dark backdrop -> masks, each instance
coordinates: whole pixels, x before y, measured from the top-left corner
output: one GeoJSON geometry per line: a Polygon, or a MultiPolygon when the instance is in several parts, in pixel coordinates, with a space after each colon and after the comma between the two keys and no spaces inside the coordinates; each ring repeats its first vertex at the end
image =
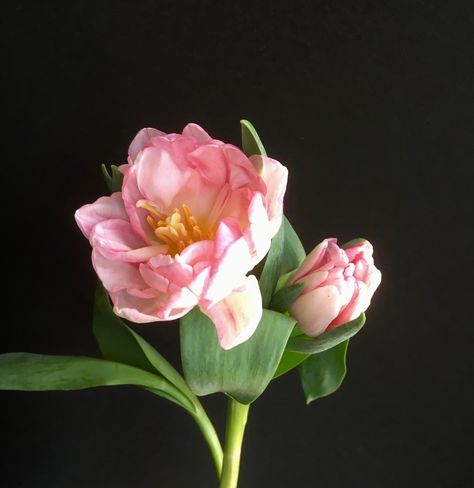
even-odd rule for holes
{"type": "MultiPolygon", "coordinates": [[[[241,473],[241,486],[392,487],[466,487],[472,484],[471,454],[472,295],[469,291],[472,251],[467,230],[472,229],[473,29],[474,9],[471,1],[292,1],[283,6],[259,3],[157,0],[100,2],[12,2],[2,6],[4,133],[2,152],[3,284],[6,288],[1,329],[1,350],[61,354],[98,355],[90,324],[95,277],[89,259],[90,249],[73,221],[73,210],[105,193],[98,166],[101,162],[124,163],[129,142],[140,127],[153,126],[169,132],[180,131],[188,121],[196,121],[219,139],[240,144],[239,118],[249,118],[256,126],[270,154],[291,170],[285,209],[308,250],[327,235],[344,241],[363,235],[374,244],[376,260],[384,279],[369,311],[367,326],[350,344],[347,378],[339,392],[306,408],[296,373],[275,381],[251,409],[241,473]]],[[[1,393],[1,486],[12,487],[215,487],[211,460],[195,425],[180,409],[159,398],[132,388],[110,388],[67,393],[1,393]]],[[[176,323],[134,327],[175,363],[179,364],[176,323]]],[[[221,430],[224,420],[224,398],[217,395],[203,400],[221,430]]]]}

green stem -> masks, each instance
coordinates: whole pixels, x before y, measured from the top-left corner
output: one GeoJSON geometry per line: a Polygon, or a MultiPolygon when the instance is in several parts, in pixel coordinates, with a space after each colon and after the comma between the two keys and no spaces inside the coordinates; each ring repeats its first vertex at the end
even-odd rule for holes
{"type": "Polygon", "coordinates": [[[190,413],[196,422],[205,440],[209,447],[214,463],[218,479],[221,476],[223,460],[223,453],[220,441],[212,423],[206,413],[199,400],[196,397],[192,400],[196,408],[196,413],[190,413]]]}
{"type": "Polygon", "coordinates": [[[226,431],[226,435],[222,473],[220,484],[220,488],[236,488],[238,481],[240,461],[241,451],[243,438],[248,415],[249,405],[242,404],[229,397],[228,404],[226,431]]]}

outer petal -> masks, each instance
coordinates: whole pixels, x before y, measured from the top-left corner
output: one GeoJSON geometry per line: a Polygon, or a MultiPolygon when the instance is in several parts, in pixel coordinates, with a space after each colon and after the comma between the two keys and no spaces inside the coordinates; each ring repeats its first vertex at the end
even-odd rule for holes
{"type": "Polygon", "coordinates": [[[213,140],[205,130],[197,124],[193,123],[188,123],[181,133],[185,136],[193,138],[200,144],[205,144],[213,142],[213,140]]]}
{"type": "Polygon", "coordinates": [[[248,209],[248,213],[249,227],[246,229],[245,234],[248,239],[251,252],[253,265],[255,265],[262,260],[270,249],[271,239],[274,235],[264,204],[262,193],[257,193],[253,196],[248,209]]]}
{"type": "Polygon", "coordinates": [[[147,298],[141,298],[133,296],[123,290],[117,293],[111,293],[111,298],[114,304],[114,312],[121,317],[136,323],[148,323],[160,320],[158,314],[162,308],[163,304],[159,297],[147,298]]]}
{"type": "Polygon", "coordinates": [[[201,306],[201,310],[215,323],[219,342],[223,349],[230,349],[244,342],[251,337],[258,325],[262,316],[262,301],[257,279],[252,275],[245,278],[243,283],[239,290],[228,295],[227,298],[206,309],[201,306]]]}
{"type": "Polygon", "coordinates": [[[272,228],[273,236],[278,230],[280,225],[283,212],[283,200],[286,189],[288,177],[288,169],[275,160],[267,157],[256,155],[252,155],[250,159],[252,163],[258,171],[266,186],[267,190],[265,197],[267,211],[269,219],[272,223],[272,228]]]}
{"type": "Polygon", "coordinates": [[[212,270],[208,285],[202,298],[208,301],[209,306],[221,300],[234,290],[241,281],[242,278],[252,267],[250,252],[246,239],[241,234],[238,224],[234,219],[228,218],[221,222],[216,238],[216,252],[215,257],[212,263],[212,270]]]}
{"type": "Polygon", "coordinates": [[[300,327],[307,335],[315,337],[323,333],[329,325],[339,314],[342,308],[347,302],[341,295],[336,286],[328,285],[303,294],[294,301],[290,308],[290,314],[297,320],[300,327]]]}
{"type": "Polygon", "coordinates": [[[146,220],[148,213],[143,208],[137,207],[137,202],[145,199],[138,187],[137,180],[137,166],[133,165],[127,173],[125,174],[122,189],[123,202],[129,219],[134,231],[148,243],[155,241],[157,241],[151,229],[146,220]]]}
{"type": "Polygon", "coordinates": [[[136,266],[129,263],[113,261],[106,258],[93,249],[92,256],[92,262],[95,270],[99,278],[102,282],[105,288],[111,293],[117,292],[122,290],[126,290],[136,295],[142,295],[153,296],[154,293],[143,279],[140,274],[136,266]]]}
{"type": "Polygon", "coordinates": [[[223,152],[221,146],[208,144],[209,145],[202,145],[189,154],[189,160],[194,164],[195,168],[204,179],[219,188],[223,186],[228,181],[228,172],[227,161],[223,152]]]}
{"type": "Polygon", "coordinates": [[[265,192],[265,185],[255,168],[245,154],[238,148],[230,144],[226,144],[221,148],[228,162],[229,172],[229,183],[233,191],[234,190],[240,188],[247,188],[253,191],[265,192]]]}
{"type": "Polygon", "coordinates": [[[129,220],[125,210],[121,192],[116,192],[110,196],[105,196],[100,198],[93,203],[85,205],[76,211],[75,216],[76,221],[83,234],[89,239],[92,230],[96,224],[111,219],[116,219],[129,220]]]}
{"type": "Polygon", "coordinates": [[[163,132],[153,128],[142,128],[137,134],[130,145],[128,150],[130,161],[134,163],[139,153],[145,146],[151,138],[158,136],[165,136],[167,135],[163,132]]]}
{"type": "Polygon", "coordinates": [[[297,272],[291,280],[291,284],[295,283],[312,271],[317,270],[323,259],[327,249],[330,242],[337,242],[337,238],[329,238],[324,240],[315,247],[308,255],[297,272]]]}
{"type": "Polygon", "coordinates": [[[158,244],[149,246],[134,232],[132,227],[129,222],[122,220],[112,219],[100,223],[95,226],[91,234],[91,245],[106,257],[112,260],[118,260],[132,262],[139,262],[147,260],[158,254],[166,253],[168,246],[158,244]]]}
{"type": "Polygon", "coordinates": [[[371,298],[381,282],[381,272],[374,266],[369,275],[368,279],[366,280],[367,292],[369,296],[369,304],[371,298]]]}
{"type": "Polygon", "coordinates": [[[138,188],[145,198],[155,202],[164,213],[169,209],[176,194],[186,185],[190,175],[188,171],[182,169],[177,163],[172,154],[164,149],[153,146],[145,148],[141,153],[136,163],[138,167],[137,178],[138,188]]]}

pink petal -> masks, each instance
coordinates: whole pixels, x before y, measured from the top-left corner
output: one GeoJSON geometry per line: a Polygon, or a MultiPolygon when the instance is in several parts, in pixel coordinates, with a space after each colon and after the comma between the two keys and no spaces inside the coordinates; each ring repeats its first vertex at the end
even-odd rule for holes
{"type": "Polygon", "coordinates": [[[308,274],[303,278],[298,281],[305,285],[303,293],[306,293],[315,289],[323,283],[327,279],[328,275],[328,271],[323,270],[319,270],[308,274]]]}
{"type": "Polygon", "coordinates": [[[271,239],[274,235],[264,204],[262,193],[255,193],[248,208],[248,214],[249,226],[244,233],[249,243],[249,247],[251,251],[252,261],[254,265],[261,261],[269,251],[271,243],[271,239]]]}
{"type": "Polygon", "coordinates": [[[329,238],[324,240],[313,249],[308,255],[297,272],[291,280],[292,285],[310,272],[318,269],[323,259],[327,249],[330,242],[336,243],[337,239],[333,238],[329,238]]]}
{"type": "Polygon", "coordinates": [[[159,297],[149,298],[140,298],[131,295],[125,291],[120,291],[116,293],[111,293],[111,298],[114,304],[114,313],[121,317],[136,323],[148,323],[163,320],[158,317],[163,305],[163,299],[159,297]]]}
{"type": "Polygon", "coordinates": [[[201,145],[188,156],[195,169],[205,180],[218,187],[222,187],[228,181],[228,172],[227,161],[221,147],[216,145],[208,145],[201,145]]]}
{"type": "Polygon", "coordinates": [[[198,302],[198,297],[187,288],[179,288],[171,294],[169,298],[164,305],[161,314],[164,320],[173,320],[183,315],[192,309],[198,302]]]}
{"type": "Polygon", "coordinates": [[[158,273],[165,278],[171,283],[177,286],[182,287],[186,287],[191,281],[193,277],[193,268],[189,265],[183,262],[178,261],[174,260],[168,265],[162,265],[156,266],[152,259],[151,263],[153,263],[154,271],[158,273]]]}
{"type": "Polygon", "coordinates": [[[323,333],[334,319],[339,315],[342,306],[346,305],[347,302],[335,286],[330,285],[321,287],[299,296],[290,307],[290,314],[297,320],[300,327],[307,335],[315,337],[323,333]]]}
{"type": "Polygon", "coordinates": [[[134,231],[147,243],[156,242],[156,238],[150,226],[147,222],[146,219],[149,214],[149,212],[144,209],[136,206],[138,202],[144,199],[144,197],[138,188],[137,179],[137,174],[138,170],[136,165],[133,165],[124,177],[124,180],[122,188],[122,194],[125,208],[134,231]]]}
{"type": "Polygon", "coordinates": [[[142,292],[146,291],[149,287],[140,274],[137,267],[129,263],[123,262],[111,261],[103,256],[95,250],[92,251],[92,262],[96,273],[106,289],[110,292],[117,292],[121,290],[138,291],[142,292]]]}
{"type": "Polygon", "coordinates": [[[83,234],[89,239],[91,232],[95,225],[109,219],[118,219],[129,220],[125,210],[121,192],[117,192],[109,196],[105,196],[100,198],[93,203],[85,205],[76,211],[75,216],[76,221],[83,234]]]}
{"type": "Polygon", "coordinates": [[[370,298],[367,303],[367,296],[365,286],[363,283],[358,283],[355,289],[352,297],[348,304],[345,306],[339,315],[330,325],[327,330],[330,330],[338,326],[346,323],[359,317],[361,313],[367,309],[370,303],[370,298]]]}
{"type": "Polygon", "coordinates": [[[288,169],[275,160],[267,157],[256,155],[252,155],[250,160],[257,170],[266,185],[267,190],[265,196],[266,206],[269,219],[272,223],[272,228],[273,236],[278,230],[280,225],[283,212],[283,200],[286,189],[288,176],[288,169]]]}
{"type": "Polygon", "coordinates": [[[367,288],[367,292],[370,300],[371,298],[381,282],[381,272],[374,266],[371,271],[365,283],[366,283],[367,288]]]}
{"type": "Polygon", "coordinates": [[[214,259],[212,263],[212,270],[208,285],[202,298],[208,300],[211,304],[221,300],[233,290],[234,290],[245,274],[253,268],[249,247],[246,240],[242,235],[239,228],[234,219],[226,219],[220,224],[216,240],[216,251],[214,259]]]}
{"type": "Polygon", "coordinates": [[[156,244],[148,247],[144,242],[134,231],[129,222],[115,219],[102,222],[96,225],[93,230],[91,236],[91,245],[106,257],[112,260],[118,260],[132,262],[138,262],[147,260],[156,255],[166,253],[167,249],[167,245],[156,244]]]}
{"type": "Polygon", "coordinates": [[[249,223],[248,218],[249,207],[253,197],[254,193],[247,188],[239,188],[241,189],[234,190],[228,195],[224,205],[223,206],[219,219],[224,219],[227,217],[232,217],[238,220],[242,228],[247,227],[249,223]]]}
{"type": "Polygon", "coordinates": [[[154,270],[147,264],[139,264],[139,273],[142,278],[147,285],[161,293],[167,293],[169,286],[169,280],[164,277],[159,273],[154,270]]]}
{"type": "Polygon", "coordinates": [[[137,162],[138,171],[137,174],[137,182],[140,192],[145,198],[153,201],[167,214],[177,193],[186,185],[190,175],[189,171],[183,171],[177,164],[170,153],[162,149],[154,147],[148,147],[143,150],[140,157],[137,162]]]}
{"type": "Polygon", "coordinates": [[[180,254],[175,257],[175,259],[186,263],[192,266],[199,262],[204,262],[202,261],[210,262],[214,258],[215,252],[215,242],[211,240],[202,240],[194,243],[186,247],[180,254]]]}
{"type": "Polygon", "coordinates": [[[129,157],[132,163],[136,160],[138,154],[145,146],[152,137],[161,136],[165,136],[167,135],[163,132],[153,128],[142,128],[137,134],[131,143],[128,151],[129,157]]]}
{"type": "Polygon", "coordinates": [[[247,188],[252,191],[259,191],[263,193],[265,192],[265,184],[258,174],[255,168],[245,154],[237,147],[229,144],[225,144],[222,149],[228,162],[229,172],[228,182],[233,190],[241,188],[247,188]]]}
{"type": "Polygon", "coordinates": [[[215,240],[215,255],[218,257],[222,256],[224,252],[228,249],[228,247],[242,236],[242,232],[237,218],[227,217],[220,222],[217,232],[215,240]]]}
{"type": "Polygon", "coordinates": [[[262,307],[261,296],[256,277],[252,275],[245,278],[243,283],[238,292],[234,292],[229,295],[223,300],[208,308],[201,309],[214,323],[216,327],[218,340],[222,348],[228,350],[244,342],[252,336],[256,329],[262,316],[262,307]]]}
{"type": "Polygon", "coordinates": [[[195,275],[192,281],[189,283],[188,288],[197,296],[202,296],[209,282],[211,271],[211,266],[208,265],[198,271],[199,270],[195,270],[195,275]]]}
{"type": "Polygon", "coordinates": [[[346,254],[347,254],[350,261],[354,261],[361,258],[367,259],[372,257],[373,251],[373,247],[369,241],[363,241],[351,247],[345,249],[346,254]]]}
{"type": "Polygon", "coordinates": [[[194,123],[188,123],[181,133],[185,136],[193,138],[200,144],[205,144],[213,142],[213,139],[209,135],[203,128],[198,125],[194,123]]]}
{"type": "Polygon", "coordinates": [[[212,268],[212,272],[207,287],[203,296],[210,303],[214,303],[223,299],[235,288],[241,279],[252,267],[248,246],[244,238],[241,238],[231,245],[217,265],[212,268]]]}

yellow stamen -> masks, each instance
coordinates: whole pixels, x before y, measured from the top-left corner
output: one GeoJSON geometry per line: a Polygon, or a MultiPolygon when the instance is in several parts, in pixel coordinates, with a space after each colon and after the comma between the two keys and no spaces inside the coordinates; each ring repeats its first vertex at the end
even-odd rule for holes
{"type": "Polygon", "coordinates": [[[157,223],[152,217],[148,215],[146,218],[147,222],[154,231],[157,227],[157,223]]]}
{"type": "Polygon", "coordinates": [[[163,242],[168,245],[168,253],[174,256],[175,254],[180,253],[188,246],[193,243],[198,241],[212,238],[212,233],[201,228],[198,224],[189,207],[184,204],[179,208],[175,208],[171,214],[166,217],[162,215],[152,206],[144,202],[140,202],[140,207],[150,212],[156,219],[149,215],[145,218],[156,237],[163,242]]]}

